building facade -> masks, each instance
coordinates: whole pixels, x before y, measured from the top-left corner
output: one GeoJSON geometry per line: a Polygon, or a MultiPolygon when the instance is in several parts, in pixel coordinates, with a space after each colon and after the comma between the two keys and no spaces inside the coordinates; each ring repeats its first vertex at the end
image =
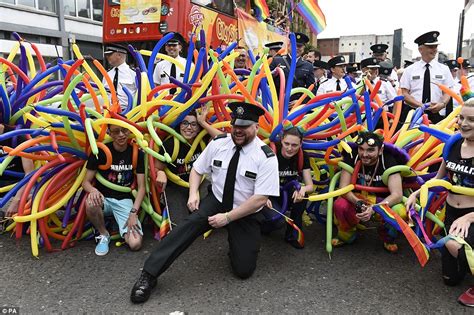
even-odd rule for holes
{"type": "Polygon", "coordinates": [[[102,11],[103,1],[99,0],[0,0],[0,55],[7,56],[15,42],[12,33],[16,32],[27,41],[37,44],[46,61],[53,60],[57,58],[70,59],[72,55],[70,43],[76,41],[84,55],[89,55],[99,60],[103,60],[102,45],[102,11]]]}

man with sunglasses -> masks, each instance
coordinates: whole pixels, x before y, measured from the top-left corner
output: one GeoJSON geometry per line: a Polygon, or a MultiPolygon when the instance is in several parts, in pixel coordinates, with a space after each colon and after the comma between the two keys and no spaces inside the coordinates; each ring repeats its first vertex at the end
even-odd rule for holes
{"type": "MultiPolygon", "coordinates": [[[[175,32],[173,37],[165,44],[165,48],[166,55],[170,56],[171,58],[175,59],[176,63],[164,59],[158,62],[155,67],[153,75],[153,80],[156,85],[161,85],[165,84],[170,83],[170,76],[182,82],[184,78],[184,70],[187,62],[186,58],[181,57],[180,54],[183,48],[184,39],[181,34],[175,32]],[[182,67],[178,66],[182,64],[182,67]]],[[[168,91],[172,94],[176,93],[176,88],[172,88],[168,91]]]]}
{"type": "Polygon", "coordinates": [[[257,137],[259,117],[264,114],[263,109],[252,104],[241,102],[234,102],[229,105],[233,114],[231,134],[222,134],[211,141],[193,165],[189,181],[190,189],[187,207],[193,212],[181,225],[172,230],[158,245],[145,263],[141,276],[132,288],[131,299],[134,304],[146,302],[157,283],[157,279],[193,242],[197,238],[210,229],[226,227],[228,232],[229,254],[232,270],[237,277],[245,279],[251,276],[255,270],[261,237],[260,224],[262,216],[259,212],[266,203],[269,196],[279,196],[279,176],[277,159],[272,150],[257,137]],[[199,186],[205,174],[212,174],[212,191],[200,201],[199,186]]]}
{"type": "MultiPolygon", "coordinates": [[[[383,139],[377,134],[373,132],[360,132],[357,138],[357,153],[352,153],[353,156],[346,154],[344,156],[344,162],[353,168],[357,172],[356,183],[360,185],[376,189],[383,187],[388,188],[389,193],[373,193],[366,191],[351,191],[340,197],[334,202],[334,209],[335,223],[338,229],[337,237],[332,240],[332,245],[336,247],[352,243],[356,238],[356,228],[359,223],[369,221],[375,213],[371,206],[377,203],[385,204],[392,206],[402,201],[402,181],[400,173],[395,173],[389,176],[387,186],[382,182],[382,174],[390,167],[397,165],[397,162],[391,154],[384,154],[383,139]]],[[[399,249],[394,242],[397,235],[397,231],[386,223],[383,223],[378,230],[380,237],[384,243],[384,248],[390,252],[395,252],[399,249]]],[[[351,184],[353,175],[346,170],[342,168],[339,186],[342,188],[351,184]]],[[[406,219],[406,211],[403,209],[399,215],[406,219]]]]}
{"type": "Polygon", "coordinates": [[[111,153],[112,161],[111,166],[105,170],[100,167],[108,163],[106,155],[101,149],[97,157],[91,152],[87,162],[87,172],[82,184],[84,191],[88,193],[86,201],[86,211],[88,218],[100,234],[97,238],[97,244],[95,252],[98,256],[105,256],[109,250],[110,235],[105,226],[104,215],[113,215],[118,225],[120,232],[120,236],[124,238],[131,250],[135,251],[141,249],[143,232],[138,217],[138,212],[145,194],[145,177],[144,154],[138,149],[136,166],[133,161],[134,149],[128,142],[130,131],[125,128],[114,125],[109,125],[108,132],[113,141],[106,144],[111,153]],[[125,192],[113,189],[102,184],[98,179],[93,186],[94,178],[99,175],[111,183],[119,186],[131,188],[134,181],[134,174],[136,174],[137,182],[137,193],[134,201],[131,192],[125,192]]]}
{"type": "MultiPolygon", "coordinates": [[[[128,107],[129,98],[123,88],[127,89],[133,97],[137,93],[136,77],[136,73],[127,63],[127,48],[123,46],[114,44],[116,45],[109,45],[105,48],[104,55],[111,69],[108,71],[108,75],[111,80],[116,92],[116,93],[121,109],[124,110],[128,107]]],[[[109,88],[107,81],[103,78],[103,83],[106,88],[109,88]]]]}

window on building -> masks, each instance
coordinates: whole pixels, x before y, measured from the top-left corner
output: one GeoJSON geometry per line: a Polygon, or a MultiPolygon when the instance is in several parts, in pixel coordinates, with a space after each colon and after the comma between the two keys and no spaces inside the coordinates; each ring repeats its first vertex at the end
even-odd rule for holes
{"type": "Polygon", "coordinates": [[[17,0],[17,3],[15,4],[26,6],[33,7],[34,9],[35,5],[35,1],[33,0],[17,0]]]}
{"type": "Polygon", "coordinates": [[[357,46],[357,43],[354,43],[355,46],[357,46]]]}
{"type": "Polygon", "coordinates": [[[77,4],[78,16],[81,17],[87,18],[91,18],[91,12],[90,1],[88,0],[77,0],[77,4]]]}
{"type": "Polygon", "coordinates": [[[92,1],[93,13],[93,20],[102,22],[103,21],[102,16],[103,18],[103,1],[101,0],[94,0],[92,1]]]}
{"type": "Polygon", "coordinates": [[[0,2],[30,7],[33,8],[45,11],[54,12],[52,13],[56,12],[55,2],[57,1],[53,0],[4,0],[0,0],[0,2]]]}
{"type": "Polygon", "coordinates": [[[53,0],[38,0],[38,9],[51,12],[56,12],[55,3],[55,1],[53,0]]]}
{"type": "Polygon", "coordinates": [[[72,16],[76,16],[76,13],[75,0],[63,0],[64,6],[64,14],[67,15],[72,16]]]}
{"type": "Polygon", "coordinates": [[[344,43],[342,43],[341,46],[344,46],[344,43]]]}
{"type": "Polygon", "coordinates": [[[351,46],[351,43],[349,43],[349,46],[351,46]]]}

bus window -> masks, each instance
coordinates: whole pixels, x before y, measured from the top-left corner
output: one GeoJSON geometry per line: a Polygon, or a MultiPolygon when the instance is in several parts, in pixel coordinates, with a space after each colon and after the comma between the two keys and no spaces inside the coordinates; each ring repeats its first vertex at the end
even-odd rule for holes
{"type": "Polygon", "coordinates": [[[193,3],[210,8],[214,9],[225,14],[233,16],[234,14],[234,6],[233,1],[225,0],[192,0],[193,3]]]}

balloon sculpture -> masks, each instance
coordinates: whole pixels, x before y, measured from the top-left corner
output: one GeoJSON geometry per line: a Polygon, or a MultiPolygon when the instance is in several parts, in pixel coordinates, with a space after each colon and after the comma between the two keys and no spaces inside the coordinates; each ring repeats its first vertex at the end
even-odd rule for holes
{"type": "MultiPolygon", "coordinates": [[[[104,144],[112,140],[106,133],[107,125],[112,124],[131,130],[133,147],[146,153],[146,193],[139,219],[149,216],[158,229],[162,224],[162,219],[154,163],[155,159],[169,163],[175,161],[180,145],[187,145],[186,140],[174,129],[190,111],[201,106],[211,106],[207,119],[216,128],[229,129],[231,119],[227,104],[234,101],[247,101],[263,108],[266,114],[260,118],[259,136],[272,147],[278,141],[285,124],[304,127],[305,132],[302,149],[308,154],[317,191],[309,197],[308,212],[314,213],[319,221],[327,224],[327,251],[331,253],[332,217],[333,199],[355,188],[379,193],[376,188],[359,186],[355,183],[341,189],[336,189],[340,168],[353,172],[353,168],[342,162],[342,151],[351,152],[355,132],[366,129],[374,131],[378,120],[382,121],[382,129],[377,130],[383,137],[386,144],[405,163],[385,171],[384,181],[394,172],[401,172],[404,178],[404,189],[417,189],[434,175],[427,172],[429,166],[440,161],[445,144],[454,132],[454,118],[459,111],[459,107],[439,124],[429,126],[423,107],[411,112],[402,128],[397,132],[403,97],[399,95],[386,104],[382,104],[377,94],[381,82],[373,86],[367,79],[354,86],[347,78],[348,90],[315,96],[310,89],[292,87],[296,62],[292,62],[286,83],[283,71],[278,67],[272,71],[269,66],[271,61],[265,49],[257,59],[250,53],[251,69],[234,69],[233,63],[238,54],[234,50],[236,43],[231,44],[224,50],[213,50],[204,45],[195,50],[195,37],[191,38],[186,66],[158,52],[174,34],[170,33],[162,38],[151,51],[137,51],[130,44],[128,48],[137,65],[137,96],[124,89],[128,96],[128,107],[122,112],[110,77],[99,61],[83,57],[78,46],[73,44],[74,60],[59,60],[54,64],[46,64],[35,44],[28,43],[16,34],[17,43],[7,58],[0,58],[0,107],[3,123],[16,126],[16,130],[0,135],[0,140],[24,136],[27,140],[13,148],[3,147],[8,154],[0,163],[0,174],[8,174],[19,178],[16,184],[0,188],[6,194],[0,201],[0,207],[5,206],[21,187],[25,186],[14,221],[6,230],[14,232],[17,239],[29,234],[33,256],[38,256],[40,245],[48,251],[56,250],[53,245],[59,243],[62,250],[74,246],[77,241],[93,237],[93,229],[85,214],[85,194],[81,186],[86,170],[85,166],[88,154],[104,150],[108,161],[101,169],[109,168],[111,161],[110,153],[104,144]],[[167,60],[184,70],[183,82],[170,78],[171,83],[155,87],[152,78],[156,57],[167,60]],[[8,171],[7,167],[15,155],[35,160],[36,169],[27,175],[8,171]],[[162,142],[168,136],[174,137],[174,151],[163,153],[162,142]],[[327,199],[328,211],[326,217],[319,213],[319,203],[327,199]],[[302,97],[290,106],[290,95],[302,92],[302,97]],[[102,74],[110,89],[106,89],[95,72],[102,74]],[[395,114],[383,110],[383,106],[393,104],[395,114]],[[279,77],[280,89],[276,90],[274,80],[279,77]],[[12,62],[19,52],[19,64],[12,62]],[[177,87],[177,93],[172,95],[168,92],[177,87]]],[[[442,215],[438,210],[447,193],[426,188],[440,185],[439,181],[428,181],[422,191],[421,210],[415,211],[418,219],[412,238],[426,252],[426,245],[443,226],[442,215]],[[425,236],[425,244],[420,243],[420,235],[425,236]]],[[[205,147],[203,129],[190,148],[186,160],[190,160],[197,146],[205,147]]],[[[189,187],[187,183],[167,169],[167,177],[178,185],[189,187]]],[[[130,189],[116,186],[97,174],[96,180],[109,187],[117,190],[130,189]]],[[[445,87],[440,87],[463,104],[460,96],[445,87]]],[[[291,51],[296,52],[295,36],[290,34],[291,51]]],[[[393,218],[390,222],[399,227],[402,223],[393,218]]],[[[390,209],[381,209],[381,213],[390,216],[390,209]]],[[[201,31],[200,40],[205,43],[205,34],[201,31]]],[[[462,190],[471,196],[474,192],[462,190]]]]}

